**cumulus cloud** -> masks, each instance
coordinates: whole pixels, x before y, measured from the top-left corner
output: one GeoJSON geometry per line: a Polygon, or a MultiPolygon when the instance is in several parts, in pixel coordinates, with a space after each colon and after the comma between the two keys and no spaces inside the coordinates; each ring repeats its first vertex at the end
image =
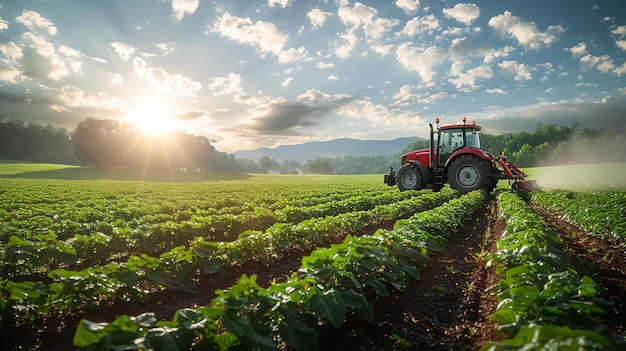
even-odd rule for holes
{"type": "Polygon", "coordinates": [[[619,26],[611,31],[611,34],[617,38],[615,42],[616,46],[623,50],[624,51],[626,51],[626,40],[623,38],[626,38],[626,25],[621,25],[623,26],[619,26]]]}
{"type": "Polygon", "coordinates": [[[494,74],[491,68],[487,66],[483,65],[478,67],[473,68],[464,73],[459,74],[457,78],[450,79],[450,82],[455,85],[456,88],[461,91],[467,92],[478,89],[481,86],[476,83],[480,80],[492,78],[494,74]]]}
{"type": "Polygon", "coordinates": [[[456,4],[453,8],[449,8],[443,9],[443,12],[446,17],[455,19],[457,21],[466,25],[470,25],[474,20],[478,18],[480,14],[480,9],[476,4],[456,4]]]}
{"type": "Polygon", "coordinates": [[[212,78],[208,86],[215,96],[230,94],[238,93],[242,91],[241,85],[242,81],[240,74],[231,73],[227,76],[223,77],[218,77],[212,78]]]}
{"type": "MultiPolygon", "coordinates": [[[[104,92],[100,92],[94,95],[86,93],[82,89],[72,86],[63,86],[58,92],[58,99],[63,105],[63,107],[70,108],[78,107],[92,109],[96,109],[117,110],[122,108],[125,104],[124,100],[118,97],[112,96],[104,92]]],[[[56,104],[53,108],[59,108],[56,104]]]]}
{"type": "Polygon", "coordinates": [[[195,97],[201,88],[201,82],[193,81],[190,77],[185,77],[179,74],[170,74],[163,69],[149,66],[147,62],[142,58],[137,57],[133,59],[133,66],[135,75],[141,79],[147,82],[158,92],[167,94],[171,96],[180,96],[195,97]]]}
{"type": "Polygon", "coordinates": [[[268,0],[268,6],[271,7],[279,6],[283,8],[285,8],[290,5],[290,0],[268,0]]]}
{"type": "Polygon", "coordinates": [[[579,43],[577,46],[566,49],[567,50],[571,52],[574,57],[582,57],[586,52],[586,44],[584,43],[579,43]]]}
{"type": "Polygon", "coordinates": [[[307,17],[311,23],[314,29],[315,28],[319,28],[323,26],[327,18],[333,14],[330,12],[325,12],[319,9],[320,8],[316,8],[311,10],[307,13],[307,17]]]}
{"type": "Polygon", "coordinates": [[[396,51],[397,59],[405,69],[418,73],[424,82],[430,82],[436,74],[433,67],[445,61],[447,54],[445,50],[432,46],[424,50],[417,48],[411,46],[411,43],[402,43],[396,51]]]}
{"type": "Polygon", "coordinates": [[[402,35],[410,37],[418,34],[427,33],[431,33],[437,30],[442,29],[438,19],[433,14],[422,17],[416,17],[407,22],[401,32],[398,33],[398,35],[402,35]]]}
{"type": "Polygon", "coordinates": [[[401,9],[408,14],[410,14],[415,13],[418,9],[420,4],[420,0],[396,0],[395,5],[401,9]]]}
{"type": "Polygon", "coordinates": [[[248,18],[242,18],[234,16],[229,13],[224,13],[217,21],[210,31],[220,34],[219,35],[249,46],[257,47],[261,53],[270,53],[277,55],[281,52],[288,39],[288,35],[280,31],[273,23],[261,21],[253,22],[248,18]]]}
{"type": "Polygon", "coordinates": [[[539,49],[543,47],[550,47],[565,30],[561,25],[551,26],[544,32],[539,31],[536,24],[532,22],[524,22],[519,17],[512,15],[508,10],[502,14],[491,18],[488,23],[494,30],[498,34],[502,36],[508,36],[517,40],[519,44],[528,49],[539,49]]]}
{"type": "Polygon", "coordinates": [[[199,0],[172,0],[172,10],[173,12],[172,17],[179,23],[186,15],[190,15],[196,12],[199,4],[199,0]]]}
{"type": "Polygon", "coordinates": [[[403,85],[399,90],[393,97],[394,101],[393,106],[404,106],[408,105],[412,101],[422,98],[420,94],[413,91],[415,87],[410,85],[403,85]]]}
{"type": "MultiPolygon", "coordinates": [[[[0,45],[0,50],[6,57],[6,67],[1,70],[0,77],[6,81],[14,82],[22,76],[33,78],[45,78],[56,81],[61,79],[70,73],[64,60],[64,56],[56,50],[53,44],[47,41],[44,37],[31,32],[26,32],[21,35],[19,42],[8,42],[0,45]]],[[[80,62],[74,57],[70,57],[73,65],[72,70],[76,70],[80,71],[80,62]]],[[[71,56],[72,52],[69,48],[65,48],[61,51],[71,56]]]]}
{"type": "Polygon", "coordinates": [[[396,19],[387,19],[377,17],[377,9],[357,2],[352,8],[348,7],[347,3],[342,5],[337,12],[340,20],[347,28],[346,32],[339,35],[340,40],[335,52],[338,57],[344,59],[350,56],[360,41],[359,33],[362,33],[366,42],[368,43],[368,48],[376,48],[375,52],[385,55],[389,50],[385,45],[380,45],[380,39],[391,30],[391,28],[400,22],[396,19]]]}
{"type": "Polygon", "coordinates": [[[303,47],[299,47],[301,48],[290,48],[286,50],[281,51],[278,55],[278,62],[283,63],[298,61],[303,60],[307,58],[307,52],[305,48],[303,47]]]}
{"type": "Polygon", "coordinates": [[[35,31],[38,30],[43,30],[44,32],[53,36],[57,34],[57,29],[53,23],[49,20],[43,17],[39,13],[32,11],[24,10],[21,15],[16,18],[16,22],[22,24],[31,30],[35,31]]]}
{"type": "Polygon", "coordinates": [[[530,71],[533,69],[524,63],[520,63],[516,61],[504,61],[500,63],[499,62],[498,66],[504,74],[510,76],[514,76],[516,81],[525,81],[533,79],[530,71]]]}

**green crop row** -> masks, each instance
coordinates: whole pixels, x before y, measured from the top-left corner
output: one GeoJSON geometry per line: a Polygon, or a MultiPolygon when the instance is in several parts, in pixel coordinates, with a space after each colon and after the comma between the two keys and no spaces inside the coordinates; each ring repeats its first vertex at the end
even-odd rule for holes
{"type": "Polygon", "coordinates": [[[497,310],[488,318],[499,324],[498,330],[506,339],[501,342],[491,342],[484,345],[480,350],[614,350],[626,348],[626,336],[612,334],[600,321],[609,321],[618,317],[613,303],[600,299],[597,294],[599,288],[592,278],[579,275],[573,268],[570,258],[556,247],[561,241],[526,204],[511,192],[499,194],[500,214],[506,221],[506,227],[502,237],[497,244],[497,251],[489,256],[488,265],[494,265],[498,274],[504,274],[504,278],[493,288],[499,302],[497,310]]]}
{"type": "Polygon", "coordinates": [[[101,267],[91,267],[76,271],[56,268],[48,273],[49,284],[32,281],[17,282],[6,280],[0,282],[0,294],[6,299],[2,313],[17,314],[13,320],[34,318],[54,311],[65,312],[94,307],[116,300],[131,303],[145,302],[150,297],[150,293],[164,288],[189,292],[195,290],[194,277],[202,272],[215,279],[224,274],[224,268],[252,260],[267,262],[293,250],[308,249],[333,239],[342,238],[349,232],[354,232],[366,226],[375,226],[383,222],[409,216],[415,212],[435,207],[460,195],[457,191],[448,188],[436,193],[426,191],[414,193],[412,197],[403,201],[379,206],[367,211],[357,211],[336,216],[310,219],[293,225],[283,224],[273,226],[264,231],[250,231],[234,242],[213,242],[198,238],[192,241],[188,248],[180,246],[162,254],[157,258],[145,254],[129,256],[125,262],[113,262],[101,267]]]}
{"type": "Polygon", "coordinates": [[[451,235],[486,199],[486,192],[476,191],[450,201],[430,211],[419,213],[406,220],[399,220],[391,231],[379,229],[374,235],[355,237],[348,234],[343,243],[317,249],[309,256],[303,258],[300,270],[281,283],[273,282],[266,288],[259,285],[253,276],[242,276],[238,283],[226,290],[219,291],[208,307],[178,310],[171,321],[158,321],[152,312],[133,317],[124,315],[110,323],[95,323],[85,320],[81,320],[74,337],[74,345],[86,350],[212,350],[247,349],[274,350],[278,348],[301,350],[318,350],[317,331],[321,319],[337,327],[341,326],[347,314],[353,313],[371,321],[374,309],[365,296],[388,296],[390,287],[405,289],[410,278],[419,279],[420,273],[432,252],[442,250],[446,235],[451,235]]]}
{"type": "Polygon", "coordinates": [[[0,252],[4,253],[0,266],[0,277],[11,278],[41,272],[45,272],[55,268],[74,268],[100,266],[109,263],[112,256],[138,255],[142,253],[155,254],[168,251],[177,246],[185,245],[199,237],[214,241],[230,241],[238,237],[241,231],[252,229],[264,230],[277,223],[292,223],[316,217],[335,216],[342,213],[372,209],[376,206],[388,204],[404,200],[414,196],[414,192],[393,192],[389,192],[368,196],[358,195],[339,201],[324,203],[308,207],[298,207],[290,205],[274,210],[262,207],[237,215],[224,214],[204,216],[194,216],[190,219],[178,223],[170,221],[141,226],[141,230],[125,227],[114,227],[111,234],[96,232],[89,235],[77,234],[66,240],[59,240],[55,233],[39,234],[30,239],[23,239],[15,235],[11,236],[6,244],[0,246],[0,252]]]}
{"type": "Polygon", "coordinates": [[[557,190],[535,192],[532,193],[532,201],[542,207],[558,213],[565,220],[583,229],[588,232],[605,238],[626,240],[626,192],[620,191],[599,190],[593,191],[589,190],[583,191],[557,190]]]}
{"type": "Polygon", "coordinates": [[[124,182],[92,182],[76,181],[70,182],[15,179],[3,181],[0,194],[0,243],[6,243],[12,234],[26,240],[38,235],[46,235],[51,231],[64,240],[76,234],[88,235],[95,232],[101,232],[108,235],[117,227],[122,228],[127,227],[142,230],[148,225],[159,223],[188,221],[195,217],[203,217],[221,215],[237,215],[253,212],[256,207],[274,211],[289,206],[306,207],[344,200],[359,195],[373,196],[388,192],[383,186],[374,187],[363,184],[340,184],[329,187],[313,187],[309,184],[222,184],[215,186],[206,183],[194,184],[144,183],[124,182]]]}

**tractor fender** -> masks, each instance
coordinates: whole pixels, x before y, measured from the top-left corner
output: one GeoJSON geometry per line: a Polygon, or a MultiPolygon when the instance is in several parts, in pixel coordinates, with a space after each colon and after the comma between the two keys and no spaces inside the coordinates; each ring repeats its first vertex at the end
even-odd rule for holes
{"type": "Polygon", "coordinates": [[[414,165],[418,167],[422,175],[422,181],[427,184],[431,184],[434,183],[434,178],[432,172],[429,171],[424,165],[419,162],[415,160],[412,160],[406,163],[408,163],[414,165]]]}
{"type": "Polygon", "coordinates": [[[494,159],[492,155],[482,150],[474,148],[461,148],[452,153],[446,162],[445,167],[446,169],[450,164],[451,162],[459,156],[462,155],[468,155],[466,154],[474,155],[482,159],[492,162],[494,161],[494,159]]]}

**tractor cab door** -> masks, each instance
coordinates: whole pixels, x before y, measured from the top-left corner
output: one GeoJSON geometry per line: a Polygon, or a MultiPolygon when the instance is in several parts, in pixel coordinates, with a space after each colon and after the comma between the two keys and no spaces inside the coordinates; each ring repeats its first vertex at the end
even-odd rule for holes
{"type": "Polygon", "coordinates": [[[437,155],[438,153],[437,164],[438,167],[444,167],[451,154],[460,148],[467,147],[480,148],[479,132],[471,128],[453,128],[449,129],[443,129],[439,131],[437,155]],[[465,131],[465,139],[464,136],[464,129],[465,131]]]}
{"type": "Polygon", "coordinates": [[[444,129],[439,131],[438,146],[438,153],[437,151],[438,159],[438,167],[444,167],[447,161],[451,154],[459,148],[463,146],[463,132],[461,128],[457,129],[444,129]]]}

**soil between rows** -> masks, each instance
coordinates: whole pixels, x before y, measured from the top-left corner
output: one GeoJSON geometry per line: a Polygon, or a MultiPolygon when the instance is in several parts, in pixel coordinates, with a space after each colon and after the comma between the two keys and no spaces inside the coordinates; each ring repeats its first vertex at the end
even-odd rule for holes
{"type": "MultiPolygon", "coordinates": [[[[449,239],[445,250],[432,256],[419,281],[412,281],[404,291],[393,291],[389,298],[378,298],[374,303],[375,319],[370,322],[350,316],[338,330],[329,325],[320,327],[319,350],[478,350],[485,342],[497,340],[496,325],[487,318],[495,309],[498,301],[488,291],[500,279],[493,270],[485,268],[485,254],[494,251],[505,225],[497,216],[497,201],[493,199],[478,210],[470,221],[449,239]]],[[[282,279],[298,268],[302,257],[311,251],[292,252],[271,267],[254,262],[230,269],[224,278],[216,282],[206,279],[198,281],[198,292],[190,294],[165,291],[154,296],[151,303],[132,310],[126,305],[115,305],[62,320],[50,318],[34,329],[18,329],[0,348],[8,350],[73,350],[72,339],[78,321],[83,318],[92,321],[112,322],[120,314],[138,315],[146,311],[154,312],[160,320],[170,320],[176,310],[188,307],[192,308],[208,304],[214,296],[214,290],[231,287],[242,274],[256,274],[258,284],[265,285],[275,279],[282,279]]],[[[592,237],[562,220],[556,215],[533,206],[555,232],[564,239],[563,248],[577,264],[577,269],[586,268],[586,273],[603,287],[601,297],[614,302],[619,313],[626,317],[626,259],[618,243],[612,243],[592,237]]],[[[625,321],[619,321],[610,327],[617,333],[626,333],[625,321]]],[[[377,228],[366,228],[361,234],[372,234],[377,228]]],[[[377,227],[391,229],[393,221],[377,227]]]]}

